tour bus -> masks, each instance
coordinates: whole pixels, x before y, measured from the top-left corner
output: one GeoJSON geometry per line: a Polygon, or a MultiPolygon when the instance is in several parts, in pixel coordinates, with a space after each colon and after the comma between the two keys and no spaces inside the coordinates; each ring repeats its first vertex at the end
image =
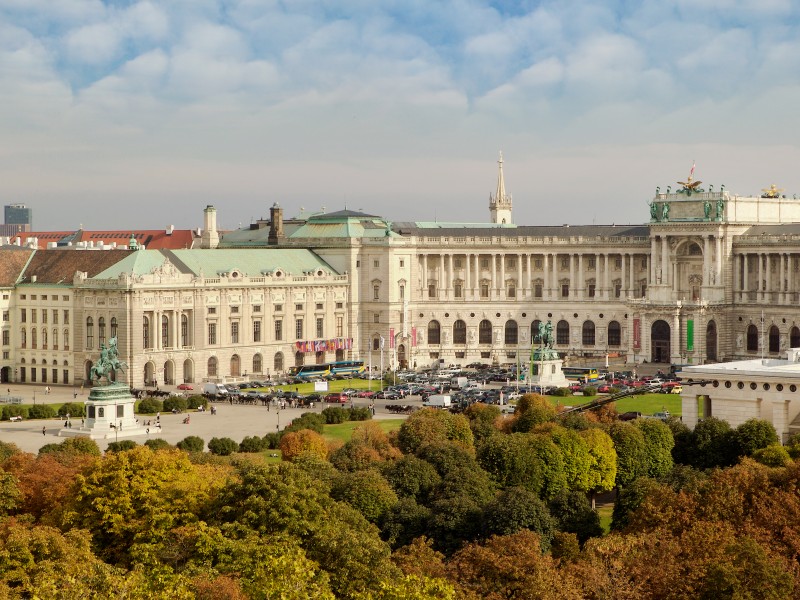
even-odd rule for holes
{"type": "Polygon", "coordinates": [[[568,379],[584,383],[593,383],[598,381],[599,377],[599,373],[597,368],[587,367],[564,367],[562,369],[564,376],[568,379]]]}
{"type": "Polygon", "coordinates": [[[325,377],[332,375],[348,375],[357,376],[364,373],[364,361],[348,360],[350,361],[338,361],[330,363],[304,365],[297,367],[291,367],[289,370],[289,375],[298,378],[325,377]]]}
{"type": "Polygon", "coordinates": [[[330,373],[336,375],[346,375],[359,376],[365,372],[364,360],[343,360],[330,363],[330,373]]]}

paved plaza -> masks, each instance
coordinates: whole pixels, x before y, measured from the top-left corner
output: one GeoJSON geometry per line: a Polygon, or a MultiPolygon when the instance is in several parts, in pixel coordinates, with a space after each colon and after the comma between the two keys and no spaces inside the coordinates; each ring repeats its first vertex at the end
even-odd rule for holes
{"type": "MultiPolygon", "coordinates": [[[[260,436],[282,429],[305,412],[311,412],[310,408],[302,408],[278,410],[274,407],[269,408],[259,405],[242,405],[219,402],[214,404],[218,414],[212,415],[210,411],[198,412],[189,411],[181,414],[161,413],[161,432],[156,429],[154,416],[143,415],[138,417],[140,423],[151,422],[150,435],[115,438],[113,431],[107,439],[96,440],[101,450],[116,439],[130,439],[142,445],[148,438],[161,438],[173,445],[191,434],[200,437],[207,442],[214,437],[228,437],[238,442],[249,436],[260,436]],[[187,425],[182,422],[188,415],[191,419],[187,425]]],[[[20,422],[0,421],[0,440],[16,444],[23,451],[35,453],[45,444],[61,442],[67,438],[58,436],[64,425],[64,419],[49,419],[27,419],[20,422]]],[[[50,394],[45,394],[44,386],[35,386],[37,403],[83,402],[87,395],[79,395],[73,400],[74,389],[53,387],[50,394]]],[[[11,385],[11,396],[21,396],[25,404],[33,403],[34,386],[11,385]]],[[[375,419],[402,418],[385,410],[385,404],[395,404],[399,402],[377,400],[375,419]]],[[[355,406],[369,406],[370,400],[355,399],[355,406]]],[[[420,399],[407,399],[403,404],[421,404],[420,399]]],[[[317,404],[312,412],[319,412],[328,405],[317,404]]],[[[73,427],[80,427],[80,418],[72,418],[73,427]]]]}

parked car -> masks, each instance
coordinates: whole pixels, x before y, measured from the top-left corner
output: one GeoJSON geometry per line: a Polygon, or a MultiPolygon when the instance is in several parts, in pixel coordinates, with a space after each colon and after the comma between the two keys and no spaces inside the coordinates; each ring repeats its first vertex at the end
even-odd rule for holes
{"type": "Polygon", "coordinates": [[[332,403],[338,403],[342,404],[347,403],[349,399],[347,395],[342,393],[336,392],[338,393],[331,393],[327,394],[324,398],[325,402],[332,403]]]}
{"type": "Polygon", "coordinates": [[[182,383],[177,386],[178,391],[179,390],[194,390],[194,386],[192,384],[188,383],[182,383]]]}
{"type": "Polygon", "coordinates": [[[680,382],[676,381],[668,381],[661,384],[661,392],[671,394],[682,394],[682,386],[680,382]]]}

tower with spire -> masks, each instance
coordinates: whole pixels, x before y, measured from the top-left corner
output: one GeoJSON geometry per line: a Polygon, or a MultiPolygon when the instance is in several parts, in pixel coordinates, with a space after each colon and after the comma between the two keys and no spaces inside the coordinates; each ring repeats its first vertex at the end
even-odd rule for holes
{"type": "Polygon", "coordinates": [[[491,222],[497,224],[512,224],[512,198],[510,194],[506,194],[503,172],[503,156],[501,150],[498,162],[499,169],[497,187],[494,196],[490,193],[490,206],[489,204],[491,222]]]}

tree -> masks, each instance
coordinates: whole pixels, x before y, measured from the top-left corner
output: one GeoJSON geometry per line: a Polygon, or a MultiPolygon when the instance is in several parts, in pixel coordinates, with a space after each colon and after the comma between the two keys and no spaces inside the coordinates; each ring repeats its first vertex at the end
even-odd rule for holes
{"type": "Polygon", "coordinates": [[[238,450],[239,444],[231,438],[226,437],[220,438],[213,437],[208,444],[209,451],[213,454],[221,456],[229,456],[238,450]]]}
{"type": "Polygon", "coordinates": [[[106,452],[122,452],[130,450],[134,448],[138,445],[135,441],[131,440],[121,440],[123,441],[110,442],[107,447],[106,452]]]}
{"type": "Polygon", "coordinates": [[[609,433],[614,443],[614,447],[617,454],[617,469],[616,486],[625,486],[641,476],[647,475],[647,449],[645,439],[641,429],[628,422],[616,422],[609,427],[609,433]]]}
{"type": "Polygon", "coordinates": [[[61,405],[58,410],[57,413],[59,417],[64,418],[68,415],[72,418],[80,418],[85,416],[85,404],[76,402],[68,402],[61,405]]]}
{"type": "Polygon", "coordinates": [[[335,499],[346,502],[361,513],[370,522],[377,523],[397,504],[398,498],[386,479],[378,472],[372,469],[353,472],[343,472],[334,480],[330,495],[335,499]]]}
{"type": "Polygon", "coordinates": [[[451,472],[464,469],[477,469],[479,468],[472,448],[467,447],[460,443],[444,440],[429,443],[419,448],[417,452],[417,456],[433,465],[437,471],[442,477],[446,476],[451,472]]]}
{"type": "Polygon", "coordinates": [[[280,447],[283,461],[290,461],[304,454],[309,454],[321,458],[326,458],[328,450],[326,442],[322,436],[316,432],[308,429],[304,429],[299,431],[287,433],[281,437],[280,447]]]}
{"type": "Polygon", "coordinates": [[[385,464],[383,471],[384,475],[399,496],[412,497],[418,502],[425,503],[431,492],[441,481],[441,477],[432,464],[413,455],[406,455],[396,461],[385,464]]]}
{"type": "Polygon", "coordinates": [[[500,407],[481,403],[473,403],[463,412],[469,421],[475,442],[478,446],[482,440],[490,436],[499,433],[495,423],[501,415],[500,407]]]}
{"type": "Polygon", "coordinates": [[[698,468],[709,468],[729,466],[735,463],[737,458],[737,451],[733,442],[733,433],[728,422],[713,417],[709,417],[699,422],[693,431],[690,448],[688,453],[689,464],[698,468]]]}
{"type": "Polygon", "coordinates": [[[738,456],[752,456],[756,451],[767,447],[771,445],[779,443],[778,435],[773,426],[770,422],[762,419],[751,418],[740,425],[733,431],[732,440],[738,456]]]}
{"type": "Polygon", "coordinates": [[[28,414],[29,418],[34,419],[50,419],[56,416],[56,411],[51,405],[47,404],[36,404],[28,408],[28,414]]]}
{"type": "Polygon", "coordinates": [[[543,498],[550,498],[564,490],[566,486],[566,476],[564,470],[564,461],[560,450],[547,436],[531,434],[515,433],[507,435],[494,436],[486,440],[479,449],[479,463],[492,477],[500,487],[522,486],[543,498]]]}
{"type": "Polygon", "coordinates": [[[244,453],[256,453],[261,452],[267,449],[267,442],[263,437],[257,436],[247,436],[240,442],[238,451],[244,453]]]}
{"type": "Polygon", "coordinates": [[[588,445],[584,437],[577,431],[558,426],[553,426],[550,431],[550,437],[559,449],[564,461],[564,471],[567,489],[588,492],[590,488],[589,481],[590,477],[589,470],[591,465],[588,445]]]}
{"type": "Polygon", "coordinates": [[[16,444],[2,441],[0,441],[0,465],[4,462],[10,457],[21,452],[19,448],[16,444]]]}
{"type": "Polygon", "coordinates": [[[144,442],[144,446],[146,446],[154,451],[165,449],[172,448],[171,444],[170,444],[165,440],[161,438],[151,438],[144,442]]]}
{"type": "Polygon", "coordinates": [[[185,412],[188,408],[188,403],[187,399],[182,396],[177,396],[173,395],[166,398],[163,403],[163,407],[165,411],[170,412],[185,412]]]}
{"type": "Polygon", "coordinates": [[[466,417],[439,410],[427,408],[416,412],[403,422],[398,434],[398,441],[400,449],[405,453],[415,453],[421,446],[448,441],[452,441],[460,444],[467,448],[473,448],[474,439],[466,417]]]}
{"type": "Polygon", "coordinates": [[[646,477],[640,477],[623,487],[619,488],[614,506],[611,529],[617,531],[621,531],[625,529],[629,523],[631,514],[638,510],[647,495],[653,493],[664,491],[664,487],[652,478],[646,477]]]}
{"type": "Polygon", "coordinates": [[[427,530],[428,522],[431,517],[432,511],[427,507],[417,503],[413,497],[408,496],[400,498],[395,506],[384,514],[380,525],[382,536],[393,549],[410,544],[417,538],[424,536],[427,530]]]}
{"type": "Polygon", "coordinates": [[[22,497],[22,494],[18,486],[18,480],[14,475],[4,470],[0,470],[0,516],[4,517],[10,514],[18,505],[22,497]]]}
{"type": "Polygon", "coordinates": [[[671,471],[674,464],[672,453],[674,442],[671,429],[663,422],[657,419],[637,419],[632,423],[644,434],[646,475],[653,478],[663,477],[671,471]]]}
{"type": "Polygon", "coordinates": [[[511,430],[514,432],[529,432],[538,425],[549,422],[555,418],[556,414],[556,410],[545,397],[535,394],[525,394],[518,401],[513,418],[511,422],[511,430]]]}
{"type": "Polygon", "coordinates": [[[584,544],[589,538],[599,536],[603,534],[598,513],[592,507],[585,493],[577,491],[572,491],[560,495],[550,501],[549,505],[550,513],[557,523],[557,528],[562,531],[575,534],[580,544],[584,544]]]}
{"type": "Polygon", "coordinates": [[[556,521],[552,516],[546,504],[534,493],[522,487],[512,487],[501,492],[496,499],[485,506],[483,514],[484,532],[485,536],[513,534],[525,528],[539,535],[542,551],[548,551],[550,547],[556,527],[556,521]]]}
{"type": "Polygon", "coordinates": [[[588,489],[593,492],[602,492],[611,490],[615,485],[617,470],[617,456],[613,441],[610,436],[599,428],[594,427],[580,432],[581,437],[586,441],[589,454],[588,489]]]}

